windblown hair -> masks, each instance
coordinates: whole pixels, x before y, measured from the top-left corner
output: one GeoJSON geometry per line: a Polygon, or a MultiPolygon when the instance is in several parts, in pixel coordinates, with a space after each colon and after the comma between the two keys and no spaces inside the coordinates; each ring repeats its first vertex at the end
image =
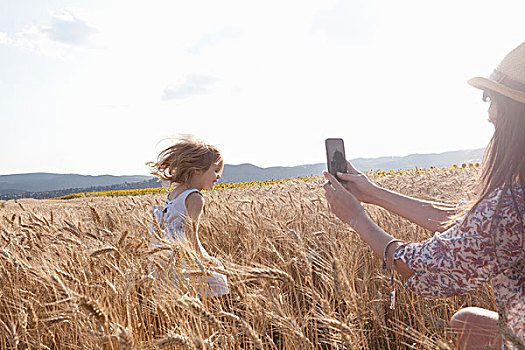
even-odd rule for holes
{"type": "Polygon", "coordinates": [[[484,92],[484,100],[490,99],[490,101],[496,105],[495,132],[485,151],[482,164],[482,170],[476,189],[478,194],[475,206],[484,198],[499,187],[506,185],[510,186],[521,183],[522,189],[525,185],[525,104],[516,101],[493,91],[488,90],[484,92]]]}
{"type": "Polygon", "coordinates": [[[222,169],[223,165],[223,160],[221,155],[217,148],[202,141],[191,135],[182,135],[175,144],[167,148],[160,153],[156,162],[150,162],[146,163],[150,168],[150,172],[158,178],[171,184],[182,184],[189,183],[195,170],[201,170],[206,171],[213,164],[218,164],[222,169]]]}
{"type": "MultiPolygon", "coordinates": [[[[472,189],[475,194],[473,199],[458,209],[455,214],[451,215],[448,220],[442,223],[443,228],[446,229],[456,224],[458,219],[464,216],[466,210],[475,208],[482,200],[501,186],[506,192],[510,187],[514,202],[516,199],[512,190],[513,185],[520,185],[524,193],[525,190],[525,104],[513,100],[503,95],[490,90],[485,90],[483,94],[483,101],[489,101],[495,104],[495,131],[484,153],[481,174],[472,189]]],[[[469,210],[467,216],[474,211],[469,210]]]]}

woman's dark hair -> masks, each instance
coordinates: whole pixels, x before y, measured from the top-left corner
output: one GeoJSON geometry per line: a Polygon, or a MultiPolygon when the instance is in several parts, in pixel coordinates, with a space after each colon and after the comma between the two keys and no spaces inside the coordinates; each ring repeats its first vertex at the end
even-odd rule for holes
{"type": "MultiPolygon", "coordinates": [[[[491,110],[490,120],[494,122],[495,130],[493,136],[485,150],[483,158],[481,173],[473,188],[476,194],[474,199],[457,211],[455,215],[451,215],[447,221],[441,224],[446,229],[456,224],[457,220],[464,215],[464,210],[476,207],[484,198],[502,186],[505,192],[510,188],[514,201],[517,201],[512,190],[513,185],[519,184],[525,194],[525,104],[518,102],[503,95],[490,90],[485,90],[483,94],[483,101],[491,101],[491,110]]],[[[474,211],[470,210],[467,216],[474,211]]],[[[506,194],[502,193],[501,199],[506,194]]],[[[465,224],[466,220],[461,223],[465,224]]]]}
{"type": "Polygon", "coordinates": [[[520,184],[524,187],[525,181],[525,104],[518,102],[503,95],[490,90],[485,90],[482,98],[485,100],[489,99],[492,104],[495,104],[495,119],[494,117],[495,131],[487,147],[483,158],[482,171],[477,184],[477,200],[475,205],[488,195],[499,187],[505,184],[509,185],[520,184]]]}

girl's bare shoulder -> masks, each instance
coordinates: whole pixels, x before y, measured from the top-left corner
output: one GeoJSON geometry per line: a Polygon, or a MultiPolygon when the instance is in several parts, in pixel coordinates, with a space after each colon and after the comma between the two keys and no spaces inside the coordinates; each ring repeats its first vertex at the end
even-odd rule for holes
{"type": "Polygon", "coordinates": [[[201,193],[199,192],[191,192],[186,198],[186,207],[189,215],[193,218],[199,217],[201,213],[204,206],[204,199],[201,193]]]}

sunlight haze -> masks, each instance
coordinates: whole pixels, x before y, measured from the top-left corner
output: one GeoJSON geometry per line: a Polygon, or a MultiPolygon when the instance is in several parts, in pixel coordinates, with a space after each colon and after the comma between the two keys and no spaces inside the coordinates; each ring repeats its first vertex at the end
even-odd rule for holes
{"type": "Polygon", "coordinates": [[[488,76],[506,54],[525,39],[525,2],[521,1],[367,1],[163,1],[141,2],[117,1],[32,1],[4,0],[0,6],[0,174],[39,172],[126,175],[148,175],[147,166],[176,134],[193,134],[220,148],[227,164],[251,163],[263,167],[320,163],[325,161],[324,138],[341,136],[345,141],[347,158],[391,156],[480,148],[488,144],[493,128],[487,121],[487,104],[481,101],[481,92],[467,85],[469,77],[488,76]]]}

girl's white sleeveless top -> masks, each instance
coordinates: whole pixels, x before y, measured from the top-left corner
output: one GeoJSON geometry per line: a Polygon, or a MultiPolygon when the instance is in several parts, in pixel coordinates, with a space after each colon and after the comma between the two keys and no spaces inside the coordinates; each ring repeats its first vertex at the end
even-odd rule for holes
{"type": "MultiPolygon", "coordinates": [[[[189,243],[184,232],[184,228],[185,218],[187,217],[186,198],[192,193],[197,193],[202,196],[199,190],[195,189],[191,189],[183,192],[172,200],[167,199],[163,209],[159,207],[153,209],[159,223],[165,225],[165,236],[164,238],[171,242],[176,243],[180,242],[189,243]]],[[[197,243],[202,255],[208,257],[209,255],[201,244],[197,231],[196,233],[197,243]]]]}
{"type": "MultiPolygon", "coordinates": [[[[164,225],[164,238],[172,243],[189,243],[184,232],[185,217],[187,217],[186,198],[192,193],[196,192],[202,196],[199,190],[195,189],[191,189],[181,193],[177,197],[172,200],[167,199],[164,208],[157,206],[153,206],[153,211],[160,226],[164,225]]],[[[229,293],[229,290],[226,276],[212,271],[208,276],[203,278],[203,282],[207,283],[209,289],[203,291],[199,291],[199,296],[220,296],[229,293]]],[[[210,257],[210,256],[201,244],[197,231],[196,238],[198,246],[203,256],[210,257]]],[[[184,260],[183,264],[187,269],[187,264],[184,260]]],[[[221,263],[219,268],[225,268],[221,263]]],[[[161,244],[159,242],[155,244],[161,244]]]]}

